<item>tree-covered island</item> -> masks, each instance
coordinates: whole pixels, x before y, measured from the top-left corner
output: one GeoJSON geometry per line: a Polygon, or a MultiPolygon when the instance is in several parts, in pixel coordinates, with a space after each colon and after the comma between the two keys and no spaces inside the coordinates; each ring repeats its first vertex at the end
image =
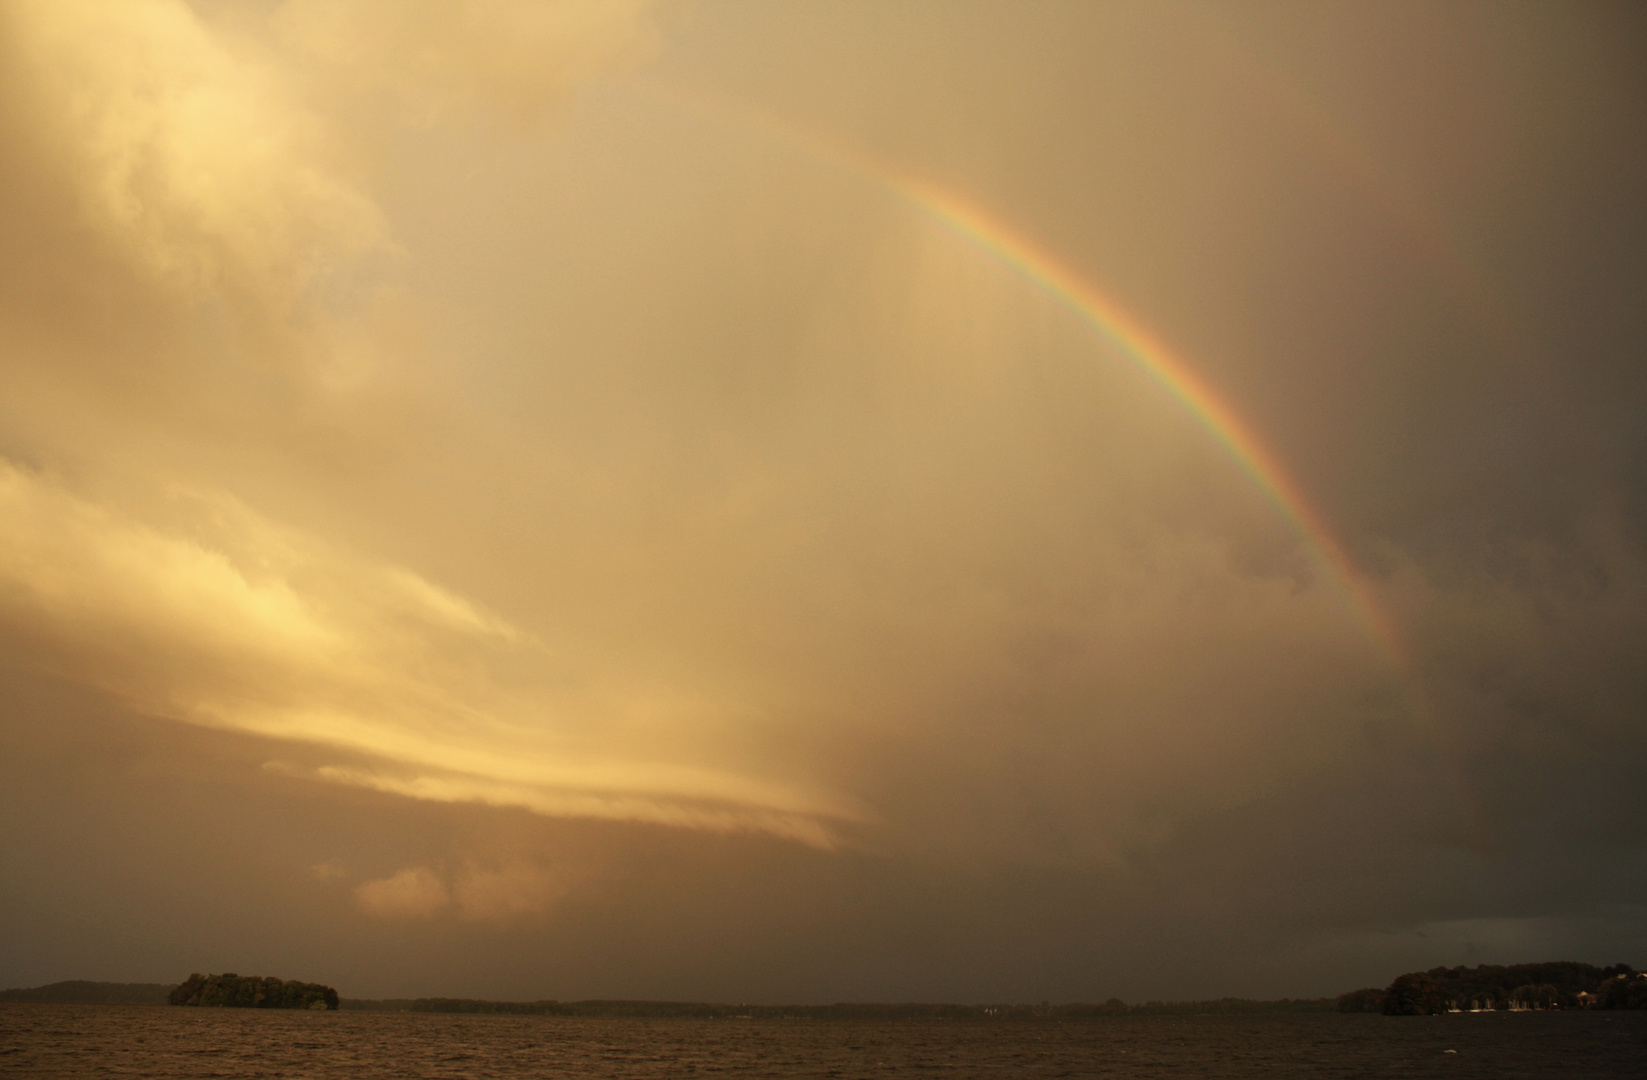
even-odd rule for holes
{"type": "Polygon", "coordinates": [[[340,997],[334,988],[320,984],[250,976],[240,976],[234,973],[203,975],[195,973],[171,992],[168,998],[169,1005],[190,1006],[324,1010],[338,1010],[340,997]]]}
{"type": "Polygon", "coordinates": [[[1503,966],[1493,965],[1446,967],[1401,974],[1386,989],[1368,988],[1341,995],[1337,1004],[1340,1012],[1380,1012],[1386,1015],[1427,1015],[1465,1011],[1511,1011],[1586,1008],[1619,1009],[1647,1009],[1647,975],[1623,963],[1604,968],[1578,962],[1549,962],[1503,966]]]}

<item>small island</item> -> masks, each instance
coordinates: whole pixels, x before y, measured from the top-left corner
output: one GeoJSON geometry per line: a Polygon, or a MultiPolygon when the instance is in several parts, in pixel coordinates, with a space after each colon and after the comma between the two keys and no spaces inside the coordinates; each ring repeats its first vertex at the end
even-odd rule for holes
{"type": "Polygon", "coordinates": [[[321,984],[282,980],[274,977],[242,976],[232,973],[205,975],[195,973],[170,992],[168,1000],[169,1005],[217,1007],[320,1010],[338,1010],[340,997],[335,989],[321,984]]]}

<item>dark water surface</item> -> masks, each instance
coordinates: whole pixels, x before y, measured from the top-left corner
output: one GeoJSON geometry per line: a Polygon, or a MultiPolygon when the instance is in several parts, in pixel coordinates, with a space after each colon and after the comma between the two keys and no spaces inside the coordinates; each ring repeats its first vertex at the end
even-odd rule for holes
{"type": "Polygon", "coordinates": [[[342,1012],[297,1012],[163,1007],[2,1004],[0,1008],[0,1073],[8,1077],[275,1077],[630,1078],[714,1076],[813,1077],[1361,1077],[1604,1078],[1647,1077],[1647,1013],[1594,1012],[1465,1014],[1423,1018],[1388,1018],[1374,1015],[1134,1016],[1075,1021],[968,1021],[666,1020],[342,1012]]]}

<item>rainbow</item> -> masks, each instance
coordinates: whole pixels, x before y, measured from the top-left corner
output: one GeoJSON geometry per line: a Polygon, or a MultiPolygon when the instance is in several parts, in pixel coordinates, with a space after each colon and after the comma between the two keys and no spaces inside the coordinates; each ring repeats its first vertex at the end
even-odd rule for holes
{"type": "Polygon", "coordinates": [[[1365,579],[1321,515],[1311,505],[1299,484],[1251,428],[1200,376],[1147,327],[1113,299],[1055,257],[966,197],[912,176],[881,173],[886,182],[932,218],[1028,280],[1061,305],[1075,313],[1177,401],[1208,430],[1310,548],[1325,575],[1350,606],[1377,647],[1398,671],[1407,669],[1405,651],[1390,619],[1383,613],[1365,579]]]}
{"type": "Polygon", "coordinates": [[[759,111],[677,85],[659,97],[668,102],[690,104],[702,113],[727,119],[743,132],[751,131],[888,188],[961,239],[988,254],[1078,316],[1177,401],[1213,436],[1304,542],[1327,581],[1354,614],[1370,641],[1398,675],[1410,682],[1411,664],[1394,625],[1379,605],[1370,586],[1328,524],[1287,469],[1244,420],[1199,375],[1146,326],[1097,286],[977,203],[925,179],[892,170],[854,150],[815,135],[807,137],[759,111]]]}

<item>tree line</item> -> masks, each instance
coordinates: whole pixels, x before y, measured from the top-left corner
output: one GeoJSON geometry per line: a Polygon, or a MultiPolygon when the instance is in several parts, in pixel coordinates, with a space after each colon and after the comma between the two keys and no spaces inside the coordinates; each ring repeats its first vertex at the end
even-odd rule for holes
{"type": "Polygon", "coordinates": [[[1340,1012],[1378,1012],[1387,1015],[1430,1015],[1452,1011],[1489,1010],[1598,1008],[1609,1009],[1647,1009],[1647,973],[1639,973],[1625,963],[1606,967],[1565,961],[1527,964],[1442,967],[1399,975],[1386,989],[1366,988],[1341,995],[1336,1001],[1340,1012]]]}

